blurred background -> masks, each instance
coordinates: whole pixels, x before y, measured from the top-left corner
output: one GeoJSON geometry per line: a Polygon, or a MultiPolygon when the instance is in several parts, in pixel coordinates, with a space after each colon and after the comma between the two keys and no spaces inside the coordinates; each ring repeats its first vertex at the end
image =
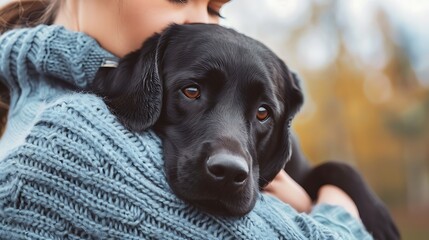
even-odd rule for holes
{"type": "Polygon", "coordinates": [[[429,235],[429,1],[423,0],[287,0],[233,0],[220,12],[225,18],[222,23],[264,43],[279,55],[289,67],[300,75],[306,99],[303,109],[294,121],[294,129],[297,133],[305,153],[314,164],[330,160],[338,160],[350,163],[358,168],[375,191],[388,206],[398,224],[404,239],[428,239],[429,235]]]}

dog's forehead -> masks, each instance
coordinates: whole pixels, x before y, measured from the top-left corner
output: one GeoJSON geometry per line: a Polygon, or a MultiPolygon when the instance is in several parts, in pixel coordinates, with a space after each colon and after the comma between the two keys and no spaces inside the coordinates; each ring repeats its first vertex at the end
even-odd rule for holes
{"type": "Polygon", "coordinates": [[[265,46],[259,42],[235,31],[217,25],[207,24],[193,24],[189,25],[178,25],[174,35],[170,37],[170,41],[167,52],[168,68],[180,69],[180,71],[170,71],[176,75],[173,79],[180,79],[181,75],[188,77],[196,72],[203,70],[217,69],[227,75],[230,79],[241,79],[235,84],[241,84],[251,92],[258,94],[263,93],[273,100],[274,110],[280,112],[284,111],[283,101],[283,89],[285,84],[280,69],[277,56],[265,46]]]}
{"type": "Polygon", "coordinates": [[[235,30],[212,24],[192,24],[190,25],[181,25],[179,31],[177,31],[177,35],[173,37],[173,44],[178,44],[183,51],[197,51],[195,50],[203,51],[230,50],[228,51],[216,51],[218,52],[234,54],[237,51],[262,54],[264,51],[260,50],[267,50],[262,44],[255,40],[235,31],[235,30]]]}
{"type": "Polygon", "coordinates": [[[258,76],[269,77],[277,59],[276,55],[263,45],[257,41],[237,32],[234,30],[226,28],[213,24],[190,24],[186,25],[175,25],[173,29],[170,33],[165,59],[167,60],[169,65],[181,69],[193,66],[211,65],[206,67],[218,67],[232,72],[246,69],[258,76]],[[240,65],[240,69],[236,68],[240,65]]]}

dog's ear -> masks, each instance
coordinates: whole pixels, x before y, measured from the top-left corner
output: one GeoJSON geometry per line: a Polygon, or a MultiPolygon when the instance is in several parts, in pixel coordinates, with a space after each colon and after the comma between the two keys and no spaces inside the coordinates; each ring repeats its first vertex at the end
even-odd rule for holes
{"type": "Polygon", "coordinates": [[[101,67],[97,73],[95,78],[89,89],[93,92],[103,97],[113,114],[117,116],[121,123],[125,125],[129,130],[140,132],[147,129],[155,124],[160,115],[162,104],[162,82],[160,76],[160,65],[162,56],[165,49],[166,41],[166,36],[159,34],[155,34],[143,43],[142,48],[130,53],[120,60],[116,68],[110,67],[101,67]]]}
{"type": "Polygon", "coordinates": [[[260,172],[259,185],[261,189],[274,179],[274,178],[284,167],[291,156],[291,146],[292,142],[290,136],[290,128],[292,119],[299,110],[303,103],[303,94],[300,87],[300,81],[296,74],[289,71],[283,61],[279,60],[281,63],[281,77],[284,82],[283,91],[283,100],[285,108],[285,112],[278,124],[274,129],[273,137],[269,143],[266,156],[259,164],[260,172]]]}

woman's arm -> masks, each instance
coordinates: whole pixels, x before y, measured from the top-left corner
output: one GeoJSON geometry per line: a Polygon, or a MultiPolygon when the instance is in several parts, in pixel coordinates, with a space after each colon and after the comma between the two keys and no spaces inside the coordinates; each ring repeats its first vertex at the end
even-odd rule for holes
{"type": "MultiPolygon", "coordinates": [[[[310,197],[300,185],[298,185],[283,169],[268,186],[264,190],[265,192],[278,198],[284,202],[289,204],[299,212],[304,212],[309,213],[312,209],[312,201],[310,197]]],[[[316,204],[326,204],[340,206],[342,207],[353,216],[358,219],[360,219],[358,211],[356,206],[352,199],[341,189],[332,185],[324,185],[319,190],[316,204]]]]}
{"type": "Polygon", "coordinates": [[[310,215],[298,213],[289,206],[271,197],[261,196],[252,212],[240,218],[218,217],[207,214],[180,200],[172,193],[167,183],[163,169],[162,147],[159,140],[153,133],[147,132],[139,134],[128,132],[109,111],[101,99],[93,95],[79,93],[64,96],[45,109],[23,144],[0,161],[0,239],[45,238],[78,238],[159,239],[365,239],[370,239],[362,225],[342,209],[324,205],[312,211],[310,215]]]}
{"type": "Polygon", "coordinates": [[[309,212],[313,215],[315,209],[319,209],[318,206],[327,204],[330,205],[340,206],[350,214],[353,218],[360,219],[368,231],[377,239],[400,239],[400,234],[387,208],[371,190],[357,171],[352,167],[346,164],[334,162],[328,162],[312,169],[304,182],[303,188],[296,183],[292,178],[282,171],[265,190],[293,207],[299,211],[304,212],[309,212]],[[310,212],[311,204],[310,197],[316,204],[310,212]]]}
{"type": "Polygon", "coordinates": [[[283,170],[276,175],[272,182],[267,185],[264,189],[265,192],[278,198],[282,201],[291,205],[295,209],[299,212],[303,212],[310,213],[312,206],[312,202],[310,198],[303,188],[297,183],[283,170]]]}
{"type": "MultiPolygon", "coordinates": [[[[66,31],[63,27],[53,25],[51,26],[41,25],[34,28],[15,29],[6,32],[0,36],[0,79],[12,92],[16,91],[20,94],[22,89],[32,88],[36,85],[28,80],[28,75],[48,75],[49,79],[64,79],[66,83],[78,88],[82,88],[91,82],[104,59],[115,58],[112,54],[101,48],[95,40],[83,33],[66,31]]],[[[48,79],[44,77],[42,79],[48,79]]]]}
{"type": "Polygon", "coordinates": [[[328,204],[332,205],[341,206],[342,207],[354,217],[358,219],[360,219],[359,213],[355,203],[353,201],[346,193],[339,188],[335,186],[331,185],[323,185],[319,190],[318,198],[316,204],[328,204]]]}

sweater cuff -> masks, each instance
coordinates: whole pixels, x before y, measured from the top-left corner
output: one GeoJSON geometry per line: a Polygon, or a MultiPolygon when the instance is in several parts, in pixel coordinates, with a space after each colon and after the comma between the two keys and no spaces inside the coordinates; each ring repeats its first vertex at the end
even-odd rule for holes
{"type": "Polygon", "coordinates": [[[117,58],[114,55],[100,47],[100,46],[94,39],[82,32],[74,32],[67,30],[62,26],[52,25],[51,26],[41,25],[34,29],[36,32],[34,42],[40,45],[40,47],[32,49],[32,53],[30,56],[40,69],[37,69],[39,73],[54,77],[58,79],[62,79],[76,87],[83,88],[92,82],[100,66],[105,59],[117,58]]]}
{"type": "Polygon", "coordinates": [[[310,214],[314,219],[324,225],[329,225],[331,229],[335,230],[336,229],[343,232],[346,231],[348,232],[357,239],[373,239],[371,235],[366,231],[364,226],[362,222],[358,219],[354,217],[341,206],[337,206],[326,204],[319,204],[314,206],[310,214]]]}

